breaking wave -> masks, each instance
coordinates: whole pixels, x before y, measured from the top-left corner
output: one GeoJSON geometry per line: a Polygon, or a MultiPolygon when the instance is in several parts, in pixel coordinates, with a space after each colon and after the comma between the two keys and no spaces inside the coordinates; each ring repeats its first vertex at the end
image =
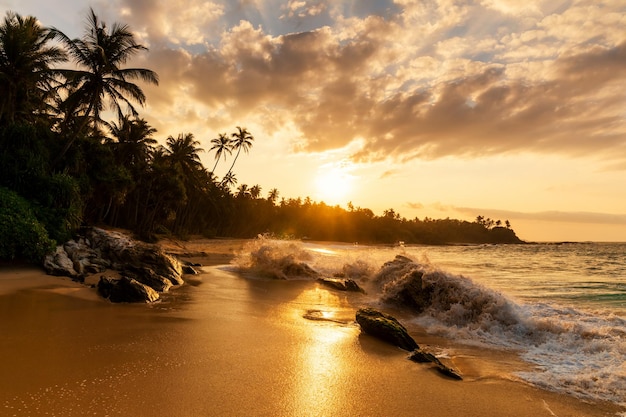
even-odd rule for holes
{"type": "Polygon", "coordinates": [[[384,302],[400,306],[413,314],[415,322],[431,333],[447,337],[463,343],[487,347],[514,349],[526,361],[536,367],[534,371],[517,373],[519,377],[534,385],[587,399],[604,400],[626,406],[626,320],[616,315],[600,313],[596,314],[558,305],[550,300],[535,302],[523,302],[476,282],[470,278],[439,269],[425,258],[417,262],[405,253],[397,256],[398,248],[378,248],[341,245],[336,247],[291,241],[278,241],[261,237],[242,250],[234,263],[239,271],[249,276],[285,279],[307,279],[323,276],[346,277],[356,281],[368,291],[368,297],[362,302],[384,302]]]}

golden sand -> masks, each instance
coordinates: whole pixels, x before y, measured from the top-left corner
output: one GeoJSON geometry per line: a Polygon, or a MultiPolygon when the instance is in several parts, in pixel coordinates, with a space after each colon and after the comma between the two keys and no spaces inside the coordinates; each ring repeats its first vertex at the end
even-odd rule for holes
{"type": "MultiPolygon", "coordinates": [[[[408,327],[418,342],[442,346],[454,352],[451,358],[466,378],[461,382],[446,378],[428,366],[407,361],[407,353],[362,334],[353,320],[358,304],[358,294],[336,293],[313,282],[249,280],[218,267],[206,266],[192,284],[174,290],[156,305],[111,304],[95,295],[95,290],[65,278],[51,277],[34,267],[3,265],[0,271],[0,352],[4,362],[0,378],[0,415],[7,416],[366,416],[494,417],[511,416],[545,417],[615,416],[620,408],[609,404],[587,403],[574,398],[537,389],[508,377],[507,372],[521,364],[512,353],[480,351],[474,348],[454,346],[451,342],[428,337],[419,330],[408,327]],[[313,309],[332,321],[307,320],[304,316],[313,309]]],[[[164,248],[200,261],[206,265],[229,259],[241,246],[243,241],[167,242],[164,248]]]]}

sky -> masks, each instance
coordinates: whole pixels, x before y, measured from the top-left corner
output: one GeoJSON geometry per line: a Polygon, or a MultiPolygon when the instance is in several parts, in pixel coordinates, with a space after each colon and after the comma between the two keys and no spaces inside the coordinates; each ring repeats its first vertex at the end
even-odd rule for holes
{"type": "MultiPolygon", "coordinates": [[[[520,238],[529,241],[626,241],[626,1],[620,0],[184,0],[0,0],[0,9],[37,17],[44,26],[54,26],[73,38],[82,36],[89,7],[110,26],[116,22],[127,24],[149,51],[139,55],[127,66],[149,68],[159,74],[159,86],[142,85],[148,101],[139,114],[158,130],[155,137],[163,144],[166,137],[191,132],[201,144],[203,165],[211,170],[215,161],[210,142],[220,134],[236,132],[236,126],[246,127],[254,137],[253,147],[238,159],[234,170],[239,184],[261,185],[263,196],[276,187],[284,198],[306,197],[332,205],[368,208],[378,215],[391,207],[404,218],[453,218],[472,221],[479,215],[509,222],[520,238]]],[[[225,175],[231,160],[219,161],[215,174],[225,175]]]]}

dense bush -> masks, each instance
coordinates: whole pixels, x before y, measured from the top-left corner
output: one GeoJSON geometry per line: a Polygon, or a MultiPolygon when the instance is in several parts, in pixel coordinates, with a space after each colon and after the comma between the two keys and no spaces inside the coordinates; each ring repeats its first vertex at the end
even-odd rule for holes
{"type": "Polygon", "coordinates": [[[44,225],[50,237],[58,241],[64,241],[69,239],[73,230],[79,226],[82,220],[83,201],[77,180],[65,172],[57,173],[49,173],[49,148],[54,142],[54,135],[48,128],[21,123],[0,127],[0,185],[14,191],[31,203],[32,210],[37,219],[44,225]]]}
{"type": "Polygon", "coordinates": [[[33,262],[41,262],[45,254],[53,250],[56,242],[49,238],[45,228],[36,218],[28,202],[13,191],[0,187],[0,240],[0,259],[9,259],[21,258],[33,262]]]}

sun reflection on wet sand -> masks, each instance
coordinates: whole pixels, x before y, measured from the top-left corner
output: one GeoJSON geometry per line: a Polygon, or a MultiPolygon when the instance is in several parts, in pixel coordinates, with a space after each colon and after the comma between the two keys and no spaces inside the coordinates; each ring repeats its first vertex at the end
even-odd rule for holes
{"type": "Polygon", "coordinates": [[[338,393],[342,388],[348,370],[342,358],[341,351],[346,349],[353,342],[356,330],[329,323],[316,323],[309,329],[310,335],[308,343],[304,346],[300,354],[302,366],[298,380],[294,381],[295,385],[292,400],[293,410],[308,410],[319,415],[332,415],[335,410],[342,406],[343,398],[338,393]]]}
{"type": "Polygon", "coordinates": [[[349,376],[354,370],[351,361],[346,361],[346,352],[354,348],[358,335],[358,330],[351,319],[352,311],[347,304],[342,305],[346,300],[324,289],[316,288],[301,292],[293,304],[305,306],[305,310],[290,312],[299,314],[299,320],[305,319],[308,324],[301,330],[306,340],[297,346],[300,350],[297,354],[300,367],[297,378],[292,381],[292,392],[284,398],[289,404],[289,408],[299,415],[333,415],[338,408],[345,407],[345,398],[342,391],[349,376]]]}

